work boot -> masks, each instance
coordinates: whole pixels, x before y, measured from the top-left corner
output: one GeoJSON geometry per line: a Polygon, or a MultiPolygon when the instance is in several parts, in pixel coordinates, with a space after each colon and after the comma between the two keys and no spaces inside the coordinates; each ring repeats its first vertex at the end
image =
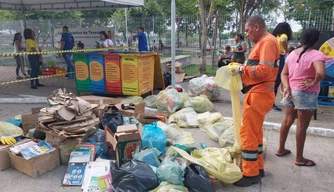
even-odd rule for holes
{"type": "Polygon", "coordinates": [[[243,176],[243,178],[233,184],[236,186],[241,187],[246,187],[250,186],[254,184],[260,183],[261,182],[261,178],[260,173],[258,176],[250,177],[243,176]]]}
{"type": "Polygon", "coordinates": [[[261,178],[265,177],[265,171],[262,169],[259,170],[261,178]]]}

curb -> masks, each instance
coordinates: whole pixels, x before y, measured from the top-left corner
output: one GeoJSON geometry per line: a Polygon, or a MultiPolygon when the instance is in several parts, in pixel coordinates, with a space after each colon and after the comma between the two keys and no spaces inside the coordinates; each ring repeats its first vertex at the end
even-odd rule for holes
{"type": "MultiPolygon", "coordinates": [[[[317,127],[310,127],[307,129],[307,133],[313,135],[324,137],[334,138],[334,129],[325,128],[317,127]]],[[[279,131],[280,129],[281,124],[278,123],[268,122],[265,121],[263,125],[264,125],[263,128],[267,130],[270,130],[279,131]]],[[[296,125],[292,125],[290,129],[290,133],[296,133],[296,125]]],[[[223,117],[228,120],[232,120],[232,118],[230,117],[223,117]]]]}
{"type": "Polygon", "coordinates": [[[0,104],[46,104],[47,102],[47,101],[46,97],[35,97],[33,98],[0,98],[0,104]]]}

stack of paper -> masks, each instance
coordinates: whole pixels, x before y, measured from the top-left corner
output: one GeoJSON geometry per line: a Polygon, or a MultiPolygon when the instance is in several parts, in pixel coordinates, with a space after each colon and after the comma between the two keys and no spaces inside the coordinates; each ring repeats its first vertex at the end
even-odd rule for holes
{"type": "Polygon", "coordinates": [[[84,179],[82,186],[82,188],[83,192],[105,192],[105,191],[109,192],[113,192],[114,190],[112,186],[112,179],[110,171],[110,161],[101,161],[97,162],[90,162],[87,164],[84,179]]]}
{"type": "Polygon", "coordinates": [[[42,141],[40,142],[35,144],[21,150],[20,151],[20,152],[24,158],[28,160],[53,151],[56,149],[52,147],[49,144],[44,141],[42,141]]]}

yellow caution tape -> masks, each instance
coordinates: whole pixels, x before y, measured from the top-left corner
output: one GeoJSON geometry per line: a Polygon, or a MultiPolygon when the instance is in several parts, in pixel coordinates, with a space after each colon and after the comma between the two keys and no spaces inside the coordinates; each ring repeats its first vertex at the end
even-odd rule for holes
{"type": "Polygon", "coordinates": [[[5,82],[0,83],[0,85],[6,85],[16,83],[24,82],[32,80],[40,79],[44,79],[53,77],[62,76],[69,74],[76,73],[74,72],[70,72],[66,73],[61,73],[53,75],[46,75],[34,78],[30,78],[19,80],[17,80],[5,82]]]}
{"type": "Polygon", "coordinates": [[[77,50],[59,50],[51,51],[33,52],[26,52],[12,53],[8,53],[0,54],[0,57],[12,57],[16,56],[33,55],[42,55],[51,54],[66,53],[70,53],[87,52],[102,51],[115,50],[119,50],[123,49],[130,48],[136,49],[136,47],[117,47],[113,48],[93,48],[77,50]]]}

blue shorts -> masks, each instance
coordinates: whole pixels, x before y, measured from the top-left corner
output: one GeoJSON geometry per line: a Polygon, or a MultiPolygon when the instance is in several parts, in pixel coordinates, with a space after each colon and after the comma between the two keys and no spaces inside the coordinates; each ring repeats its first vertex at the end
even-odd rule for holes
{"type": "Polygon", "coordinates": [[[291,91],[291,99],[288,101],[284,100],[286,99],[284,97],[281,102],[284,106],[291,107],[295,109],[306,110],[312,110],[317,109],[318,99],[318,95],[319,94],[310,92],[298,90],[293,90],[295,91],[291,91]]]}

